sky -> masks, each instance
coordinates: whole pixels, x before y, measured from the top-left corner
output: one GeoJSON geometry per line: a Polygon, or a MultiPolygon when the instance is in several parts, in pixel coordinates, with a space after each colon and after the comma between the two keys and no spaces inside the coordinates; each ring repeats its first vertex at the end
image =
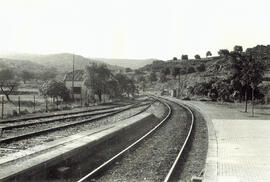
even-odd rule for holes
{"type": "Polygon", "coordinates": [[[244,49],[261,44],[266,45],[270,44],[270,24],[269,20],[270,14],[270,0],[174,0],[0,0],[0,52],[19,52],[41,54],[61,53],[66,52],[78,54],[88,57],[145,59],[154,58],[165,60],[187,54],[191,57],[199,53],[203,58],[208,50],[215,55],[219,49],[233,49],[233,45],[241,45],[244,49]]]}

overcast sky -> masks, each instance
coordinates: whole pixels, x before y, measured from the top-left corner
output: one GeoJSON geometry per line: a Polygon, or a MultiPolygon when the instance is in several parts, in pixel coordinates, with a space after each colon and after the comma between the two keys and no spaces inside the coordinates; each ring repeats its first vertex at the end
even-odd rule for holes
{"type": "Polygon", "coordinates": [[[175,56],[179,57],[183,54],[187,54],[192,58],[196,53],[205,56],[206,51],[211,50],[215,55],[218,49],[225,48],[232,49],[234,45],[242,45],[244,48],[256,46],[258,44],[270,44],[270,12],[269,10],[270,4],[269,0],[152,0],[0,0],[0,52],[9,51],[32,53],[40,53],[45,54],[49,53],[72,52],[88,57],[123,58],[150,58],[169,59],[175,56]]]}

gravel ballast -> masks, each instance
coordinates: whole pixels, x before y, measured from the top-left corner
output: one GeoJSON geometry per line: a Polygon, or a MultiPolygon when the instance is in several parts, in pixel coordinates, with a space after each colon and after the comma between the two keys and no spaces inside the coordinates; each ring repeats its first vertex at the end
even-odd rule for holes
{"type": "Polygon", "coordinates": [[[190,108],[194,114],[195,120],[192,133],[191,132],[191,137],[190,139],[191,141],[187,147],[187,148],[183,154],[183,159],[185,159],[181,161],[181,166],[179,172],[176,177],[176,179],[183,181],[188,181],[190,180],[192,176],[194,176],[198,177],[203,174],[204,170],[208,147],[208,134],[206,122],[203,117],[198,111],[193,109],[194,108],[190,108]]]}
{"type": "Polygon", "coordinates": [[[157,131],[147,139],[140,144],[136,149],[129,151],[129,153],[125,154],[123,158],[119,160],[107,170],[103,173],[101,177],[94,181],[157,181],[163,181],[180,149],[185,139],[190,125],[191,117],[184,108],[180,107],[174,103],[169,103],[172,107],[172,112],[173,114],[169,120],[165,122],[163,126],[157,131]]]}
{"type": "Polygon", "coordinates": [[[21,140],[12,142],[10,144],[6,144],[4,143],[0,144],[0,157],[2,157],[10,153],[19,152],[17,151],[28,149],[28,148],[43,144],[60,138],[65,137],[84,131],[100,127],[101,126],[105,126],[111,124],[113,124],[121,120],[123,120],[132,116],[140,112],[146,108],[148,106],[140,106],[142,107],[133,108],[126,111],[121,112],[112,116],[101,119],[96,120],[96,121],[79,125],[61,130],[56,131],[44,134],[26,139],[21,140]]]}

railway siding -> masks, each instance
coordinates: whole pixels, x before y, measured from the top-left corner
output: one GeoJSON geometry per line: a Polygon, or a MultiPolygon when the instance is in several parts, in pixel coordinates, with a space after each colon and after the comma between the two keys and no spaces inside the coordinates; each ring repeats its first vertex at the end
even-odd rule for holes
{"type": "MultiPolygon", "coordinates": [[[[69,137],[69,139],[65,138],[60,141],[54,141],[51,143],[45,145],[48,147],[42,146],[38,152],[38,148],[34,148],[31,152],[30,150],[26,151],[24,156],[9,156],[9,159],[1,159],[0,168],[1,166],[0,179],[1,181],[10,180],[8,181],[25,179],[29,180],[37,180],[38,176],[44,176],[44,173],[51,173],[56,171],[55,167],[57,167],[61,162],[66,164],[70,162],[72,163],[79,160],[78,157],[81,159],[88,156],[98,148],[100,149],[117,143],[119,147],[123,146],[125,142],[131,142],[138,136],[150,129],[154,124],[156,120],[155,116],[151,114],[147,113],[142,113],[136,116],[120,122],[114,125],[109,125],[104,128],[92,130],[81,134],[74,135],[69,137]],[[33,174],[37,174],[39,175],[34,175],[36,179],[32,179],[33,174]],[[141,132],[134,132],[134,128],[139,131],[141,132]],[[16,160],[20,160],[20,162],[16,164],[16,160]],[[31,175],[27,177],[26,173],[31,175]]],[[[77,163],[72,165],[78,165],[77,163]]]]}

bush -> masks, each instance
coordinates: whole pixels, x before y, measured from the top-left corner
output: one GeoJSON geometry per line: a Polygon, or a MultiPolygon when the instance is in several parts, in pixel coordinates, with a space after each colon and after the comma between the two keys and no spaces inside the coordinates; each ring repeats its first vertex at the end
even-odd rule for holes
{"type": "Polygon", "coordinates": [[[18,116],[18,112],[16,110],[12,110],[12,116],[18,116]]]}
{"type": "Polygon", "coordinates": [[[188,97],[185,97],[181,100],[191,100],[190,97],[186,96],[188,97]]]}
{"type": "Polygon", "coordinates": [[[198,54],[194,56],[196,60],[197,59],[201,59],[200,54],[199,56],[198,54]]]}
{"type": "Polygon", "coordinates": [[[59,111],[59,109],[57,108],[51,108],[47,110],[49,110],[49,112],[59,111]]]}
{"type": "Polygon", "coordinates": [[[196,71],[203,72],[206,70],[205,65],[206,64],[201,63],[203,64],[200,64],[199,67],[198,65],[196,69],[198,70],[196,71]]]}
{"type": "Polygon", "coordinates": [[[20,114],[22,115],[29,114],[29,111],[26,109],[23,110],[23,112],[22,110],[20,114]]]}
{"type": "Polygon", "coordinates": [[[61,109],[66,110],[71,110],[71,107],[67,106],[65,106],[61,109]]]}
{"type": "Polygon", "coordinates": [[[195,72],[195,68],[193,67],[188,67],[188,73],[194,73],[195,72]]]}

